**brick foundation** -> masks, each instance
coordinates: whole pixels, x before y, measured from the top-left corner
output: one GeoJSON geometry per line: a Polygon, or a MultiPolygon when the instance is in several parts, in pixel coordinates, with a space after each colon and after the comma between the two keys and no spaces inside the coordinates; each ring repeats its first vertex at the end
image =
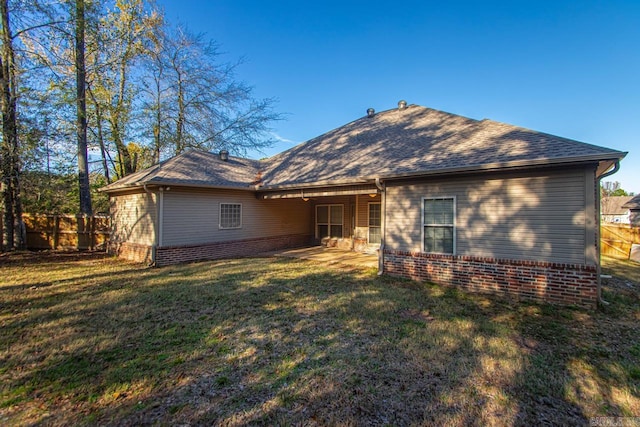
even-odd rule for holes
{"type": "Polygon", "coordinates": [[[121,258],[137,262],[151,264],[153,257],[153,246],[124,242],[109,242],[107,245],[107,251],[109,254],[113,254],[121,258]]]}
{"type": "Polygon", "coordinates": [[[156,254],[155,265],[160,266],[195,261],[227,258],[247,256],[252,256],[261,253],[276,250],[307,246],[311,240],[311,236],[307,235],[288,235],[282,236],[222,242],[201,245],[179,246],[156,248],[156,254]]]}
{"type": "Polygon", "coordinates": [[[598,300],[597,279],[597,271],[595,266],[590,266],[529,261],[511,260],[464,256],[441,255],[388,250],[384,250],[384,270],[387,274],[445,285],[457,286],[469,291],[497,294],[523,300],[595,308],[598,300]]]}

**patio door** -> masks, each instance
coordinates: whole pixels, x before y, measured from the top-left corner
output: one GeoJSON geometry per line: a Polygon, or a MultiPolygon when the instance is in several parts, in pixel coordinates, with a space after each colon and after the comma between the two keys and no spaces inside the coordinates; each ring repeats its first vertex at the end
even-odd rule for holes
{"type": "Polygon", "coordinates": [[[381,242],[381,203],[369,203],[368,208],[368,244],[375,244],[379,245],[381,242]]]}
{"type": "Polygon", "coordinates": [[[343,205],[339,205],[316,205],[316,239],[321,240],[326,237],[337,238],[343,238],[343,205]]]}

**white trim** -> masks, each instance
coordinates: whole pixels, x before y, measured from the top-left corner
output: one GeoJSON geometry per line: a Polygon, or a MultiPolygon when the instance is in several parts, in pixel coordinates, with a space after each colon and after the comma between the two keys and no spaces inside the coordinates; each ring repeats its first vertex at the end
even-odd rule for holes
{"type": "Polygon", "coordinates": [[[338,238],[344,238],[345,219],[344,216],[344,204],[317,204],[315,207],[315,215],[314,234],[316,239],[319,239],[318,232],[318,207],[328,207],[328,218],[329,222],[325,224],[324,222],[322,225],[327,225],[328,229],[329,237],[333,237],[335,236],[330,236],[331,232],[331,225],[342,225],[342,235],[338,238]],[[342,211],[342,220],[341,224],[333,224],[331,221],[331,207],[336,206],[341,207],[342,211]]]}
{"type": "Polygon", "coordinates": [[[355,195],[355,207],[353,215],[355,221],[354,222],[352,229],[352,238],[361,237],[359,230],[360,228],[359,223],[360,201],[360,195],[355,195]]]}
{"type": "Polygon", "coordinates": [[[164,216],[164,192],[161,186],[158,193],[158,227],[157,240],[156,245],[161,248],[163,244],[163,238],[164,216]]]}
{"type": "Polygon", "coordinates": [[[367,205],[368,206],[367,211],[367,243],[370,244],[380,245],[382,241],[382,206],[381,202],[368,202],[367,205]],[[370,222],[370,206],[373,205],[379,205],[380,207],[380,225],[376,227],[380,229],[380,242],[376,243],[371,243],[370,238],[371,233],[370,232],[371,225],[370,222]]]}
{"type": "Polygon", "coordinates": [[[421,244],[422,252],[429,253],[452,255],[457,255],[457,226],[456,222],[457,216],[457,198],[454,194],[454,196],[445,196],[423,197],[421,199],[421,244]],[[427,200],[453,200],[453,224],[449,225],[453,228],[453,251],[451,254],[447,253],[437,252],[427,252],[424,245],[424,231],[426,226],[443,226],[443,224],[424,224],[424,202],[427,200]]]}
{"type": "Polygon", "coordinates": [[[242,203],[228,202],[220,202],[219,205],[219,215],[218,228],[221,230],[226,230],[241,229],[243,225],[243,210],[242,203]],[[222,219],[222,206],[224,205],[236,205],[240,207],[240,218],[239,225],[235,227],[223,227],[221,223],[222,219]]]}

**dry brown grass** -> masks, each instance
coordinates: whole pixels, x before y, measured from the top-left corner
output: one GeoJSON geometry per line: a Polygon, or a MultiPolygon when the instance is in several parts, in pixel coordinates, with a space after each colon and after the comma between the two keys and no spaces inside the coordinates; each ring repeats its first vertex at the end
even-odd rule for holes
{"type": "Polygon", "coordinates": [[[219,261],[150,269],[100,255],[26,254],[0,256],[0,424],[101,425],[175,424],[228,425],[264,424],[423,425],[587,424],[592,416],[640,416],[640,288],[637,264],[609,265],[621,278],[610,279],[604,296],[611,304],[593,312],[533,304],[520,304],[459,292],[454,289],[377,276],[371,271],[329,269],[311,262],[263,258],[219,261]]]}

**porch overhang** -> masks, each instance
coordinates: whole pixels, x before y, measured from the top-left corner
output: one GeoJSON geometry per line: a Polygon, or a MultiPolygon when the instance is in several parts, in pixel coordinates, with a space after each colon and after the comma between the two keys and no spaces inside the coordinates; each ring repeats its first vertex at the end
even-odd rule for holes
{"type": "Polygon", "coordinates": [[[256,193],[256,197],[263,200],[270,199],[306,199],[318,197],[344,196],[349,195],[372,195],[379,194],[379,190],[375,184],[364,184],[360,185],[334,186],[311,188],[304,188],[280,190],[261,190],[256,193]]]}

